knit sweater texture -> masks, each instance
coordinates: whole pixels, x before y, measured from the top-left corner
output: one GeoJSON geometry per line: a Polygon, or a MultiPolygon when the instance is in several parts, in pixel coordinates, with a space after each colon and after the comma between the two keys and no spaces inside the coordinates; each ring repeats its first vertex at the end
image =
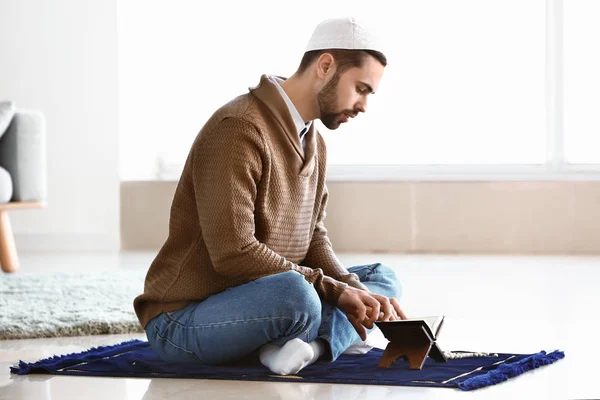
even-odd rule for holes
{"type": "Polygon", "coordinates": [[[324,224],[328,194],[326,186],[326,148],[324,140],[311,124],[303,151],[295,126],[285,103],[274,84],[273,77],[263,75],[258,86],[228,103],[214,113],[197,136],[191,148],[175,192],[170,213],[168,237],[149,268],[145,281],[144,292],[134,299],[134,309],[142,326],[161,313],[178,310],[194,302],[199,302],[212,295],[266,276],[292,270],[302,274],[313,286],[323,300],[334,305],[348,285],[364,289],[356,275],[348,272],[335,255],[324,224]]]}

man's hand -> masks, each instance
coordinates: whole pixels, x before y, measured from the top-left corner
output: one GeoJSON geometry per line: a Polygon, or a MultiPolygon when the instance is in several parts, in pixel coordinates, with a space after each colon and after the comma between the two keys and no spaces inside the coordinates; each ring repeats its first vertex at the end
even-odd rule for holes
{"type": "Polygon", "coordinates": [[[347,287],[342,293],[338,300],[337,307],[346,314],[348,319],[355,329],[363,341],[367,338],[366,328],[372,329],[375,321],[392,321],[400,319],[406,319],[406,316],[401,309],[397,300],[393,298],[389,298],[351,287],[347,287]]]}
{"type": "Polygon", "coordinates": [[[403,320],[407,319],[407,318],[400,306],[398,300],[395,298],[389,298],[378,294],[370,293],[380,304],[380,315],[377,321],[388,321],[403,320]]]}

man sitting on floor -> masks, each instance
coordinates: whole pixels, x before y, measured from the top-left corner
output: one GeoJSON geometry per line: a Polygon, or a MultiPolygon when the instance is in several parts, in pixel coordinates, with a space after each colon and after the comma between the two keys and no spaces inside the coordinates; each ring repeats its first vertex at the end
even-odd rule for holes
{"type": "Polygon", "coordinates": [[[335,255],[324,224],[328,194],[326,184],[326,147],[312,120],[319,118],[328,129],[334,130],[367,109],[368,96],[376,91],[387,62],[371,33],[352,18],[326,20],[316,27],[298,70],[288,79],[264,75],[257,86],[217,110],[201,130],[191,148],[172,203],[168,238],[150,267],[146,278],[144,292],[134,300],[135,310],[154,351],[166,362],[220,364],[236,360],[258,350],[261,362],[276,374],[294,374],[317,360],[332,361],[354,344],[364,341],[377,320],[386,321],[406,318],[398,303],[399,287],[394,272],[379,263],[346,269],[335,255]]]}

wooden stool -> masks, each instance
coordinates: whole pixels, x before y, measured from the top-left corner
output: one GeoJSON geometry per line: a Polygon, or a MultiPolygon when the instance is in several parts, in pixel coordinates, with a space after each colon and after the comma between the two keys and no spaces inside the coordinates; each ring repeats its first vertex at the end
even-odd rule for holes
{"type": "Polygon", "coordinates": [[[16,271],[19,267],[18,258],[12,230],[8,213],[9,210],[13,210],[33,208],[42,208],[45,204],[42,202],[10,202],[8,203],[0,204],[0,265],[3,272],[11,273],[16,271]]]}

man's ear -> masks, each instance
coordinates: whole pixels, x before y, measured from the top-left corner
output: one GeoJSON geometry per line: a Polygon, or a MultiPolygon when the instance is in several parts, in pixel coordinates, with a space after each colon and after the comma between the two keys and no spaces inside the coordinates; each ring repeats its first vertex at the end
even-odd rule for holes
{"type": "Polygon", "coordinates": [[[335,73],[335,63],[334,59],[332,55],[328,53],[323,53],[317,60],[316,67],[317,65],[317,76],[322,79],[325,79],[326,77],[335,73]]]}

